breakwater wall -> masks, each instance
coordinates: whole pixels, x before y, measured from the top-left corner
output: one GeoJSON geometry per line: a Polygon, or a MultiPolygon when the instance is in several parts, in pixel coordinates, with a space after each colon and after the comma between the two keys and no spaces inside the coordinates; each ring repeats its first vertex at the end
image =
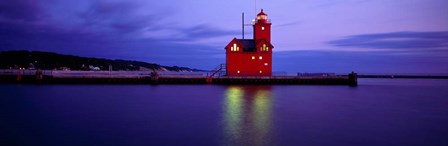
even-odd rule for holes
{"type": "Polygon", "coordinates": [[[274,77],[251,77],[237,78],[225,77],[213,78],[211,82],[207,82],[206,77],[159,77],[156,79],[150,77],[132,78],[66,78],[55,78],[51,76],[43,76],[40,80],[34,76],[22,76],[20,80],[18,80],[17,76],[5,75],[0,75],[0,83],[24,83],[47,84],[221,84],[225,85],[242,84],[268,84],[299,85],[357,85],[357,81],[355,79],[351,79],[347,77],[333,77],[329,78],[325,77],[315,78],[309,78],[287,77],[289,78],[281,77],[282,78],[274,77]]]}

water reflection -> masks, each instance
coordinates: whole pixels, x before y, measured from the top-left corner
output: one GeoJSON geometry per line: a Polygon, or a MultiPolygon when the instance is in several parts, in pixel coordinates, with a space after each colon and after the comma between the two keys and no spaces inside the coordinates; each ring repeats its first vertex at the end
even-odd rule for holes
{"type": "Polygon", "coordinates": [[[270,145],[271,141],[270,131],[271,125],[271,86],[229,86],[226,91],[224,109],[225,114],[224,116],[225,130],[224,130],[226,138],[225,145],[270,145]]]}

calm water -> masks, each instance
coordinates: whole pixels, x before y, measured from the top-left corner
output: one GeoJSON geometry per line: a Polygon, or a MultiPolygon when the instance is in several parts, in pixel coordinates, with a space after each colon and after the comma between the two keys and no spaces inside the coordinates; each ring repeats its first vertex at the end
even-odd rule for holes
{"type": "Polygon", "coordinates": [[[390,79],[361,79],[359,87],[337,86],[229,86],[207,85],[162,85],[158,86],[140,85],[20,85],[11,84],[0,85],[0,145],[43,145],[47,146],[116,145],[208,145],[272,145],[285,146],[312,145],[377,146],[384,145],[427,146],[448,145],[448,80],[390,79]]]}

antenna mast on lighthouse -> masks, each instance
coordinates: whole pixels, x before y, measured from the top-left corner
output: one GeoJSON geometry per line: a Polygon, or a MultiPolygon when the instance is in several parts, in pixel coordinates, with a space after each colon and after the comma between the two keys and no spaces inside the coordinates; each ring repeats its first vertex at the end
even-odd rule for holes
{"type": "Polygon", "coordinates": [[[242,39],[245,39],[245,27],[248,26],[252,26],[252,24],[245,24],[244,20],[245,22],[245,16],[243,11],[242,16],[242,39]]]}
{"type": "MultiPolygon", "coordinates": [[[[244,19],[245,21],[245,16],[243,11],[242,16],[242,39],[245,39],[245,26],[250,26],[253,24],[245,24],[244,19]]],[[[257,0],[254,0],[255,3],[254,16],[258,15],[257,14],[257,0]]]]}
{"type": "Polygon", "coordinates": [[[244,26],[245,28],[244,19],[244,11],[242,14],[242,39],[246,38],[245,37],[245,29],[244,26]]]}

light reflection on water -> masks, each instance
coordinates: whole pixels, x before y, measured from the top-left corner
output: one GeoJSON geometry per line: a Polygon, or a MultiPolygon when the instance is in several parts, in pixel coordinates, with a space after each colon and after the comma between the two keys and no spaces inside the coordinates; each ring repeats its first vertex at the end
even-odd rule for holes
{"type": "Polygon", "coordinates": [[[204,146],[224,145],[228,146],[242,145],[246,146],[261,145],[296,146],[300,145],[363,146],[401,145],[410,146],[447,146],[448,124],[448,80],[396,79],[360,79],[359,87],[337,86],[247,86],[199,85],[162,85],[158,86],[138,85],[56,85],[0,84],[0,145],[35,145],[54,146],[114,145],[118,146],[139,145],[143,146],[152,145],[183,145],[204,146]]]}
{"type": "Polygon", "coordinates": [[[271,86],[230,86],[226,89],[224,105],[224,121],[225,125],[224,130],[226,138],[225,145],[270,145],[272,141],[270,134],[272,121],[271,114],[271,86]]]}

